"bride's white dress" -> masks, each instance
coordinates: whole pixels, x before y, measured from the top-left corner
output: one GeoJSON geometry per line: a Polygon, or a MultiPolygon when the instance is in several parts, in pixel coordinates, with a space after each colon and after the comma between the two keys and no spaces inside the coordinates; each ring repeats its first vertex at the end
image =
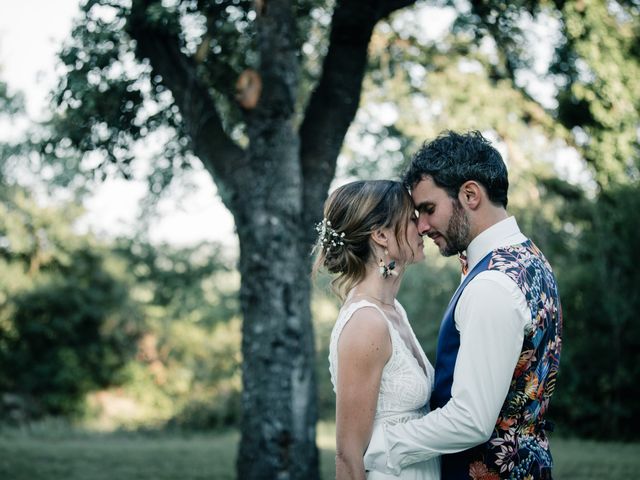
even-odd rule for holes
{"type": "MultiPolygon", "coordinates": [[[[331,381],[336,392],[338,364],[337,345],[343,329],[356,310],[366,307],[374,307],[386,319],[392,344],[392,354],[383,370],[374,423],[374,428],[384,423],[393,424],[421,417],[429,411],[428,403],[433,386],[434,370],[419,344],[409,324],[406,313],[399,302],[395,302],[396,309],[400,314],[405,327],[411,332],[411,337],[425,367],[425,371],[415,357],[383,310],[370,301],[362,300],[345,305],[341,310],[331,335],[329,357],[331,381]]],[[[368,472],[367,480],[395,479],[410,480],[440,480],[440,459],[436,458],[429,461],[417,463],[403,469],[399,477],[375,471],[368,472]]]]}

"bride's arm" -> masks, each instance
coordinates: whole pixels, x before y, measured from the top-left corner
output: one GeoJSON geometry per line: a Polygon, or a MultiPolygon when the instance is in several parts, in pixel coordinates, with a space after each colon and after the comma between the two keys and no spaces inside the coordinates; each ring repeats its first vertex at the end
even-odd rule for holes
{"type": "Polygon", "coordinates": [[[392,352],[392,346],[386,321],[374,308],[364,308],[355,312],[342,331],[338,344],[338,375],[336,401],[336,480],[365,479],[363,456],[370,439],[378,398],[382,371],[392,352]]]}

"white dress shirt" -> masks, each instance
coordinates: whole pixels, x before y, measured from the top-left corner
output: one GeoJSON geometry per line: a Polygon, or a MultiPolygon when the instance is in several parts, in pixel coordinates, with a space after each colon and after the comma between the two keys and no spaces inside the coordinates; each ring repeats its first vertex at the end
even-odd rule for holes
{"type": "MultiPolygon", "coordinates": [[[[455,325],[460,334],[460,346],[454,370],[451,398],[445,406],[434,410],[424,417],[405,423],[375,428],[364,459],[366,469],[399,475],[402,467],[440,455],[458,452],[486,442],[494,429],[500,410],[505,400],[522,347],[525,331],[531,323],[531,315],[524,295],[515,282],[501,271],[482,271],[470,281],[462,293],[455,309],[455,325]]],[[[493,249],[523,243],[527,238],[521,233],[514,217],[510,217],[486,229],[470,243],[466,251],[469,271],[493,249]]]]}

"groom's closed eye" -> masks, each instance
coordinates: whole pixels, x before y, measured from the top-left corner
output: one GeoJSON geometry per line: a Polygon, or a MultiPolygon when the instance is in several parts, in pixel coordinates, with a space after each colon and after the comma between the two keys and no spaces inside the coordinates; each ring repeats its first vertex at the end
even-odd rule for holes
{"type": "Polygon", "coordinates": [[[435,205],[430,203],[428,204],[423,204],[419,205],[416,209],[418,213],[418,215],[423,213],[426,214],[430,215],[434,213],[435,209],[435,205]]]}

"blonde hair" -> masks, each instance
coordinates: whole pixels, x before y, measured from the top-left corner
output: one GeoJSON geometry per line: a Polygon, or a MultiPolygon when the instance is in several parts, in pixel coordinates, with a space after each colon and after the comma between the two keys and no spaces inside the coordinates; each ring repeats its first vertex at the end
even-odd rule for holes
{"type": "Polygon", "coordinates": [[[380,228],[393,228],[398,242],[407,242],[407,223],[415,211],[411,197],[405,187],[399,182],[388,180],[353,181],[336,189],[327,199],[324,206],[324,222],[330,222],[331,229],[341,237],[341,244],[332,248],[323,248],[321,238],[316,247],[317,254],[313,270],[315,274],[322,266],[336,276],[331,283],[334,290],[341,299],[365,277],[366,265],[372,257],[371,234],[380,228]]]}

